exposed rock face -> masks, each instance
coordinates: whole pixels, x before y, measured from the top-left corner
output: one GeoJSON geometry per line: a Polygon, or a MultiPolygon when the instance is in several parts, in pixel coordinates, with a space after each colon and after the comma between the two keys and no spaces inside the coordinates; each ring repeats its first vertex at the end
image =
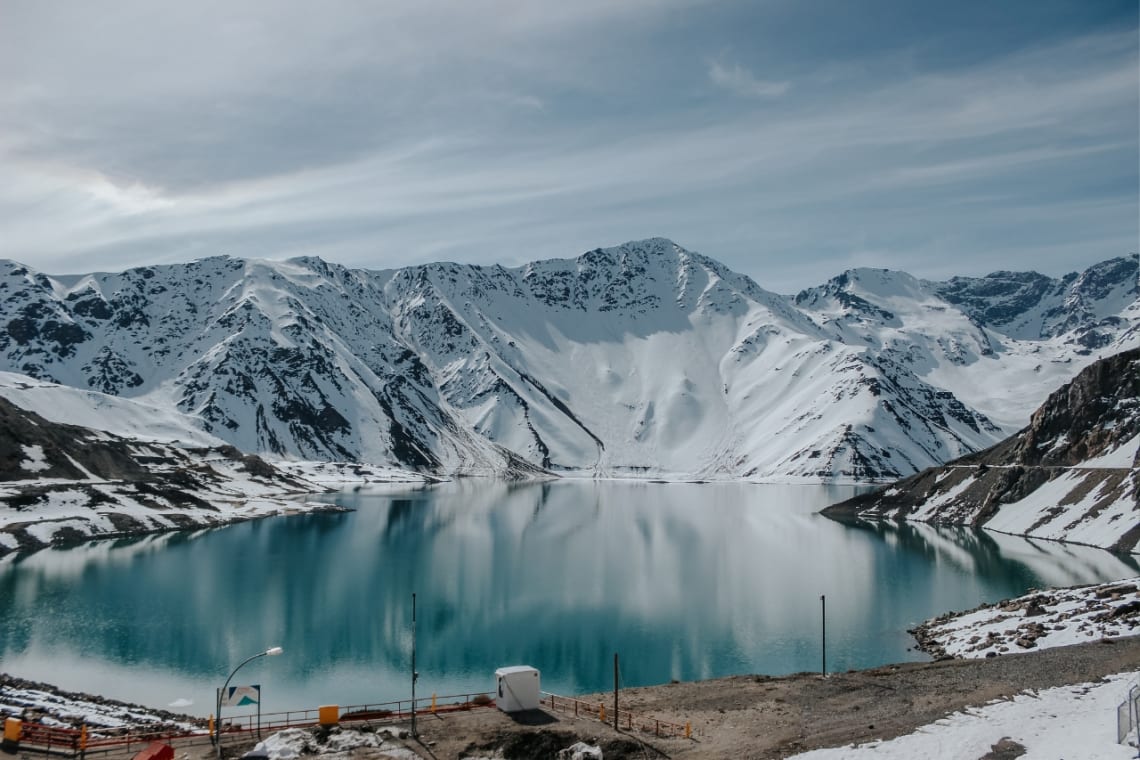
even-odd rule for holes
{"type": "Polygon", "coordinates": [[[1057,281],[1034,272],[996,272],[981,278],[955,277],[944,283],[934,283],[936,291],[947,301],[960,307],[973,318],[1013,337],[1034,339],[1056,337],[1078,330],[1075,340],[1084,342],[1091,351],[1100,339],[1098,328],[1111,327],[1121,310],[1138,297],[1136,275],[1137,257],[1133,255],[1102,262],[1081,273],[1071,273],[1057,281]]]}
{"type": "Polygon", "coordinates": [[[824,514],[839,516],[888,517],[948,524],[984,526],[1025,535],[1080,542],[1126,551],[1135,551],[1140,533],[1140,349],[1129,350],[1091,364],[1071,382],[1049,396],[1023,431],[993,447],[825,509],[824,514]]]}

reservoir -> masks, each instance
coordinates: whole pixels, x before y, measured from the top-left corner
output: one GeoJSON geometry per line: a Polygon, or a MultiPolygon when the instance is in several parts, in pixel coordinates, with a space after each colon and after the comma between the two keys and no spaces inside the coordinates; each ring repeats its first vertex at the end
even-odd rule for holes
{"type": "Polygon", "coordinates": [[[831,672],[921,658],[906,630],[928,617],[1022,594],[1030,588],[1098,582],[1140,574],[1133,557],[971,530],[888,523],[841,524],[815,512],[856,492],[855,487],[569,480],[521,484],[468,479],[436,485],[351,491],[318,496],[354,511],[270,518],[222,528],[50,549],[0,562],[0,671],[60,686],[202,715],[213,712],[214,692],[238,662],[273,645],[284,647],[284,656],[259,658],[243,668],[231,685],[260,684],[263,712],[381,702],[409,697],[413,591],[417,599],[416,644],[419,696],[489,692],[496,667],[526,664],[540,669],[543,689],[567,695],[611,689],[614,652],[620,654],[622,685],[635,686],[747,673],[780,674],[821,669],[823,595],[826,599],[826,663],[831,672]]]}

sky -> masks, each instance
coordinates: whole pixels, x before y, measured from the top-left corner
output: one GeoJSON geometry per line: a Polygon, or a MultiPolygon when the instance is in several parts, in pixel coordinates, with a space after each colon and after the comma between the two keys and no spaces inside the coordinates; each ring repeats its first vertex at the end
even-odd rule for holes
{"type": "Polygon", "coordinates": [[[107,271],[221,255],[277,259],[312,254],[347,266],[384,269],[442,260],[511,266],[660,235],[725,263],[773,291],[793,293],[855,266],[890,267],[933,279],[1011,269],[1058,275],[1139,250],[1140,6],[1135,0],[1027,0],[932,2],[905,0],[408,0],[265,0],[176,2],[0,0],[0,255],[53,274],[107,271]]]}

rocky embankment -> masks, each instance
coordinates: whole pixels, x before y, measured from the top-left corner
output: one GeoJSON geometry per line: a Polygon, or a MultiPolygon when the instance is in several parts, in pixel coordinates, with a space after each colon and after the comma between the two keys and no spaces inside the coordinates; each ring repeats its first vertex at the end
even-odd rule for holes
{"type": "Polygon", "coordinates": [[[950,612],[928,621],[911,631],[922,650],[936,658],[990,658],[1011,652],[1042,649],[1140,634],[1140,578],[1081,587],[1035,591],[1020,597],[978,607],[965,612],[950,612]]]}
{"type": "Polygon", "coordinates": [[[1140,348],[1097,361],[1046,400],[1023,431],[991,448],[926,471],[825,509],[822,514],[841,519],[886,518],[983,527],[1011,534],[1085,544],[1120,551],[1136,552],[1140,535],[1140,348]]]}
{"type": "Polygon", "coordinates": [[[202,719],[164,710],[149,708],[85,693],[68,692],[49,685],[0,673],[0,717],[17,717],[27,721],[48,723],[59,726],[79,729],[83,724],[104,734],[112,733],[116,729],[145,725],[160,731],[164,729],[179,732],[190,731],[206,727],[202,719]]]}

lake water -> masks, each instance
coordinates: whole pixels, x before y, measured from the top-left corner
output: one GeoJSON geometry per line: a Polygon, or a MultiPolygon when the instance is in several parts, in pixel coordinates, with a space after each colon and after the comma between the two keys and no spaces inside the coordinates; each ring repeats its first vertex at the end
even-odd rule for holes
{"type": "Polygon", "coordinates": [[[49,550],[0,563],[0,671],[161,707],[174,703],[202,716],[212,711],[214,690],[234,665],[255,652],[280,644],[284,656],[260,658],[243,668],[233,684],[261,683],[264,711],[379,702],[408,697],[412,591],[417,592],[418,695],[488,691],[496,667],[525,663],[541,669],[543,689],[569,695],[610,688],[614,652],[620,653],[622,684],[631,686],[745,673],[782,674],[821,667],[821,595],[826,595],[828,669],[842,670],[922,658],[905,629],[938,613],[1021,594],[1032,587],[1096,582],[1139,574],[1135,560],[1100,551],[964,530],[888,524],[843,525],[814,512],[855,492],[851,487],[567,481],[533,485],[468,480],[399,491],[348,492],[322,497],[353,508],[355,512],[273,518],[219,529],[49,550]]]}

